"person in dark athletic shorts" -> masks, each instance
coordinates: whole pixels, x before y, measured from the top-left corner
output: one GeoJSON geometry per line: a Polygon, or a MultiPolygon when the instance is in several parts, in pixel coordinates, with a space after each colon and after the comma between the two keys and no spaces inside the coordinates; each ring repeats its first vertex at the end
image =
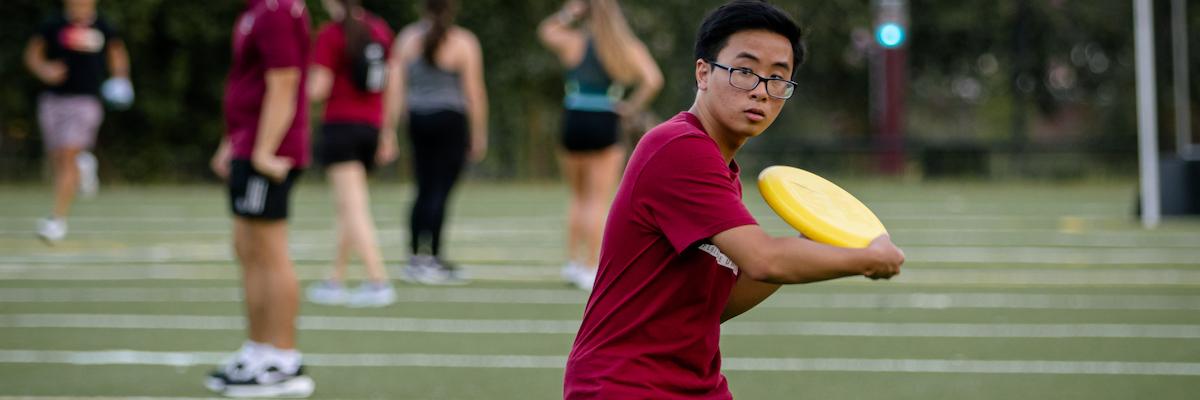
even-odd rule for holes
{"type": "Polygon", "coordinates": [[[207,377],[205,387],[228,397],[308,397],[314,389],[314,383],[304,370],[296,343],[296,319],[299,307],[297,278],[288,251],[288,215],[291,189],[302,169],[309,164],[308,101],[304,87],[309,58],[310,22],[303,0],[247,0],[246,7],[233,26],[233,57],[224,98],[226,135],[212,159],[211,167],[217,175],[227,179],[233,220],[233,246],[241,268],[248,339],[230,359],[207,377]]]}
{"type": "Polygon", "coordinates": [[[615,0],[570,0],[556,13],[545,19],[539,27],[539,37],[567,69],[560,155],[562,171],[570,189],[567,220],[567,262],[562,271],[563,278],[581,289],[591,290],[595,277],[601,238],[612,192],[616,185],[624,155],[624,148],[619,145],[620,119],[638,113],[649,105],[663,85],[661,72],[646,47],[632,32],[615,0]]]}
{"type": "Polygon", "coordinates": [[[325,166],[336,209],[337,248],[330,277],[309,287],[307,291],[308,300],[320,304],[371,307],[384,306],[394,302],[396,295],[388,277],[377,241],[375,227],[370,210],[367,175],[376,165],[389,163],[396,157],[397,149],[394,118],[384,119],[384,103],[399,94],[387,90],[387,57],[393,34],[386,22],[361,7],[359,0],[322,0],[324,7],[333,20],[318,30],[308,82],[309,97],[312,102],[326,102],[317,159],[325,166]],[[346,290],[344,284],[346,267],[352,253],[356,253],[366,267],[368,280],[352,291],[346,290]]]}

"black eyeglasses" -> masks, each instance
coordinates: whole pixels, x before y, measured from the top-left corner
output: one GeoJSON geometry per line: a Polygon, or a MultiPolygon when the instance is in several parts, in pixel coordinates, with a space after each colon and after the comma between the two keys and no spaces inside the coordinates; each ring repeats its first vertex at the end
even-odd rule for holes
{"type": "Polygon", "coordinates": [[[765,82],[767,94],[772,97],[785,100],[791,97],[794,93],[797,83],[783,78],[765,78],[755,73],[751,70],[747,68],[737,68],[717,63],[713,61],[705,61],[712,65],[729,71],[729,81],[730,85],[736,88],[749,91],[755,90],[759,84],[765,82]]]}

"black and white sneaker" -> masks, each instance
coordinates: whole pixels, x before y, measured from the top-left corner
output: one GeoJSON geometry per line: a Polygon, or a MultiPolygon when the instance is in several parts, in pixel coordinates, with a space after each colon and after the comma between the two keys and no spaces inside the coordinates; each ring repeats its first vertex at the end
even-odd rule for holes
{"type": "Polygon", "coordinates": [[[294,373],[286,373],[274,366],[255,366],[240,362],[235,362],[211,373],[204,384],[208,389],[227,397],[240,398],[305,398],[310,396],[314,390],[316,384],[304,371],[304,367],[300,366],[294,373]]]}

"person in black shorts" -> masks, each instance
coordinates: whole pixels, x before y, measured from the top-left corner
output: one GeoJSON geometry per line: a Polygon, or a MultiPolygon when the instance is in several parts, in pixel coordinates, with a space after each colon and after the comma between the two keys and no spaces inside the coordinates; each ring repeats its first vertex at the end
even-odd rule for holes
{"type": "Polygon", "coordinates": [[[561,161],[563,174],[571,191],[568,209],[567,262],[562,271],[563,278],[582,289],[591,290],[595,279],[602,233],[610,199],[619,176],[625,150],[619,145],[620,120],[624,116],[630,116],[647,107],[664,84],[661,72],[644,44],[634,36],[615,0],[571,0],[566,2],[560,11],[545,19],[539,27],[539,36],[544,45],[557,55],[563,66],[567,68],[561,146],[561,161]],[[636,88],[626,97],[628,87],[636,88]]]}
{"type": "Polygon", "coordinates": [[[314,303],[332,305],[345,304],[358,307],[377,307],[394,303],[396,295],[389,279],[377,241],[367,187],[367,175],[376,166],[394,161],[397,152],[395,115],[384,116],[384,103],[395,100],[397,87],[394,83],[388,85],[386,61],[393,34],[386,22],[363,9],[357,0],[326,0],[322,3],[333,20],[322,26],[317,35],[308,85],[310,101],[325,103],[324,117],[317,154],[326,171],[336,208],[337,248],[330,277],[312,285],[307,290],[308,299],[314,303]],[[347,291],[344,286],[346,266],[354,252],[366,267],[368,280],[353,291],[347,291]]]}
{"type": "Polygon", "coordinates": [[[277,397],[300,398],[310,396],[316,386],[303,367],[301,354],[296,347],[296,320],[299,310],[299,287],[288,245],[289,194],[300,173],[310,163],[307,94],[304,89],[309,57],[310,26],[303,0],[249,0],[234,26],[232,60],[223,100],[226,134],[209,164],[215,174],[228,180],[229,202],[233,216],[232,232],[234,253],[240,266],[248,338],[231,357],[207,376],[204,383],[208,389],[228,397],[277,397]]]}

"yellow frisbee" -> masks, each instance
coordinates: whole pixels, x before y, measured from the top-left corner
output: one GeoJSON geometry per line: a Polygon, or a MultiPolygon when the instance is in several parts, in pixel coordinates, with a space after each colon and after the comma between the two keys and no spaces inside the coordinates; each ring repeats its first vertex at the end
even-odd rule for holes
{"type": "Polygon", "coordinates": [[[863,203],[835,184],[815,174],[801,169],[784,166],[772,166],[763,170],[758,177],[758,186],[765,201],[780,217],[806,237],[815,241],[840,247],[861,248],[867,247],[872,240],[887,232],[880,220],[863,203]]]}

